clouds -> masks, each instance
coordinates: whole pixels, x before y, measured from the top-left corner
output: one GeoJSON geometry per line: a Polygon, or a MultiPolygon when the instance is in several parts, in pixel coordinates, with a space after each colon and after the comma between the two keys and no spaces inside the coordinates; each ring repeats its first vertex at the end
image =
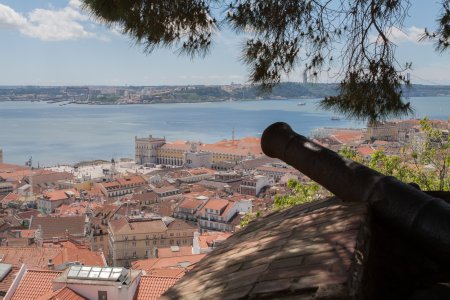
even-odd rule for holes
{"type": "Polygon", "coordinates": [[[415,26],[411,26],[411,27],[404,29],[406,30],[401,30],[395,27],[392,27],[387,35],[391,38],[392,42],[396,43],[396,44],[404,42],[411,42],[415,43],[419,42],[420,38],[423,34],[424,32],[424,28],[419,28],[415,26]]]}
{"type": "Polygon", "coordinates": [[[78,0],[70,0],[67,6],[61,9],[34,9],[25,16],[15,11],[10,7],[0,3],[0,29],[5,28],[13,29],[18,31],[24,35],[44,41],[58,41],[73,40],[91,38],[105,39],[99,36],[95,33],[87,30],[85,25],[89,23],[89,17],[81,12],[80,8],[81,2],[78,0]]]}
{"type": "MultiPolygon", "coordinates": [[[[403,29],[400,29],[396,27],[393,27],[389,28],[385,34],[389,39],[392,43],[399,44],[407,42],[412,43],[419,43],[419,41],[424,32],[424,28],[419,28],[415,26],[411,26],[411,27],[403,29]]],[[[377,38],[381,38],[381,37],[373,35],[369,38],[371,42],[376,42],[377,38]]]]}
{"type": "Polygon", "coordinates": [[[22,15],[16,12],[11,8],[5,5],[1,4],[0,5],[0,29],[5,28],[19,28],[26,25],[27,21],[22,15]]]}

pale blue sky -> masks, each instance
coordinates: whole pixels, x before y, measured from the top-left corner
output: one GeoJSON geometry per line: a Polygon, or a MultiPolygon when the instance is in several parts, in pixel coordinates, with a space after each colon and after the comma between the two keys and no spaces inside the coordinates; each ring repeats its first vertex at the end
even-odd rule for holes
{"type": "MultiPolygon", "coordinates": [[[[230,31],[221,32],[217,37],[211,53],[204,58],[191,59],[185,56],[179,56],[169,49],[158,50],[150,55],[143,54],[141,46],[133,46],[128,36],[124,36],[90,19],[87,14],[79,10],[78,0],[64,1],[26,0],[0,1],[0,85],[134,85],[227,84],[231,82],[243,83],[247,81],[247,69],[239,60],[242,38],[230,31]]],[[[439,7],[434,0],[413,0],[409,18],[405,20],[403,33],[396,32],[397,56],[400,62],[413,61],[412,83],[433,84],[450,84],[450,52],[440,54],[435,52],[432,43],[417,43],[417,34],[425,27],[434,28],[434,22],[439,12],[439,7]]],[[[299,69],[285,80],[301,81],[299,69]]],[[[320,78],[322,82],[331,82],[335,80],[324,75],[320,78]]]]}

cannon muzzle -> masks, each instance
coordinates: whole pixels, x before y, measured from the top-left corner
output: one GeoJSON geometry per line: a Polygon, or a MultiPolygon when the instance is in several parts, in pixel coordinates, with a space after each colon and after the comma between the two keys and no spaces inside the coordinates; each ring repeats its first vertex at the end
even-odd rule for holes
{"type": "Polygon", "coordinates": [[[432,197],[415,188],[392,177],[384,175],[361,164],[342,157],[335,152],[321,146],[293,131],[287,123],[278,122],[271,125],[263,132],[261,143],[263,152],[268,156],[280,159],[291,165],[304,174],[321,185],[344,201],[362,201],[369,204],[373,213],[380,219],[396,228],[409,239],[413,240],[441,262],[450,266],[450,205],[441,199],[432,197]]]}

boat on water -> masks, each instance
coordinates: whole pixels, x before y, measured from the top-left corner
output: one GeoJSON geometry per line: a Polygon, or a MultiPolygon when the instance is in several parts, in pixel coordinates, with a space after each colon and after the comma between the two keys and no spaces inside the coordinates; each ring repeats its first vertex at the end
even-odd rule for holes
{"type": "Polygon", "coordinates": [[[296,105],[301,106],[302,106],[306,105],[306,102],[300,102],[296,105]]]}
{"type": "Polygon", "coordinates": [[[340,119],[341,118],[337,116],[333,116],[332,115],[331,120],[335,121],[339,121],[340,119]]]}

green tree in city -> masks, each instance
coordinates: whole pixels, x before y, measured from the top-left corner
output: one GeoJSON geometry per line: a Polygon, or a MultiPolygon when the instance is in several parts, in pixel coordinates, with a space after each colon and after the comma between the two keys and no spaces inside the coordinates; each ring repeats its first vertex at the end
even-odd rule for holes
{"type": "MultiPolygon", "coordinates": [[[[327,97],[322,102],[322,106],[342,113],[350,117],[375,121],[410,113],[412,109],[402,96],[403,85],[409,85],[409,80],[404,73],[412,64],[400,65],[395,58],[395,46],[389,33],[394,28],[401,28],[411,5],[410,0],[377,0],[357,1],[335,0],[181,0],[174,1],[162,0],[83,0],[85,7],[97,19],[111,26],[116,26],[129,36],[148,53],[159,47],[175,48],[178,52],[192,56],[204,56],[212,49],[214,38],[220,29],[228,27],[243,35],[242,59],[250,69],[250,81],[269,89],[281,81],[282,76],[287,75],[300,66],[313,77],[332,68],[341,69],[340,75],[342,79],[337,96],[327,97]]],[[[436,42],[437,51],[448,50],[450,31],[450,21],[449,0],[440,0],[442,8],[435,31],[426,30],[422,39],[430,39],[436,42]]]]}
{"type": "Polygon", "coordinates": [[[449,169],[450,165],[450,135],[438,128],[434,127],[426,118],[420,121],[422,137],[417,140],[413,143],[411,154],[416,172],[417,172],[417,181],[422,183],[427,190],[431,190],[450,191],[450,185],[449,169]]]}
{"type": "Polygon", "coordinates": [[[322,198],[326,194],[330,194],[318,184],[312,181],[306,182],[305,183],[294,179],[290,179],[287,184],[288,189],[289,188],[290,192],[284,195],[276,195],[274,199],[273,207],[276,209],[280,209],[300,204],[311,202],[322,198]]]}
{"type": "Polygon", "coordinates": [[[408,183],[413,182],[419,185],[422,190],[429,190],[450,191],[450,185],[449,169],[450,163],[450,145],[449,134],[435,126],[425,118],[420,121],[420,131],[415,139],[405,146],[399,155],[387,155],[384,151],[380,150],[375,151],[371,156],[369,160],[364,159],[354,150],[344,146],[339,153],[345,157],[364,164],[377,171],[388,176],[393,176],[402,181],[408,183]]]}

